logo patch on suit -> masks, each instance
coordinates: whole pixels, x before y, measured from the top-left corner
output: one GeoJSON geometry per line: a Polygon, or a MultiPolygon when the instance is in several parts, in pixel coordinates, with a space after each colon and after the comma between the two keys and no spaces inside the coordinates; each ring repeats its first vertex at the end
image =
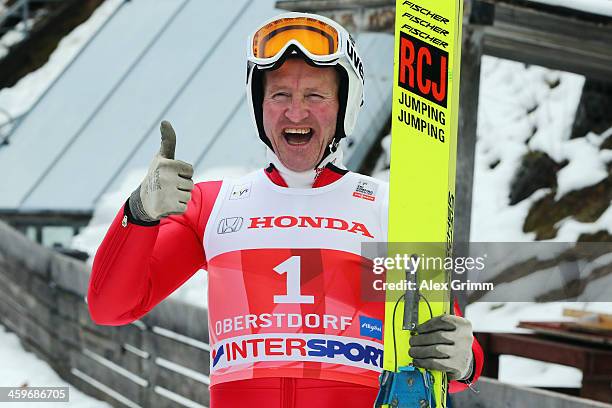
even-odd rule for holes
{"type": "Polygon", "coordinates": [[[229,199],[232,200],[244,199],[249,197],[250,196],[251,188],[251,183],[247,183],[249,184],[235,185],[233,186],[229,199]]]}
{"type": "Polygon", "coordinates": [[[381,320],[364,316],[359,316],[360,330],[360,335],[364,337],[368,337],[377,339],[382,341],[382,332],[383,324],[381,320]]]}
{"type": "Polygon", "coordinates": [[[370,201],[375,201],[375,197],[378,185],[374,183],[364,179],[358,180],[358,182],[354,192],[352,193],[353,197],[364,199],[370,201]]]}
{"type": "Polygon", "coordinates": [[[218,225],[217,232],[219,234],[224,234],[236,232],[240,230],[243,224],[243,217],[233,217],[221,219],[218,225]]]}

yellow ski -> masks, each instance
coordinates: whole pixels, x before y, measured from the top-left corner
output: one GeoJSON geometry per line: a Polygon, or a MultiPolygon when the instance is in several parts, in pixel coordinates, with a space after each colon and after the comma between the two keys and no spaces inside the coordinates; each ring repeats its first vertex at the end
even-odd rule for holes
{"type": "MultiPolygon", "coordinates": [[[[423,259],[444,259],[452,254],[455,189],[455,179],[463,6],[463,0],[396,0],[393,104],[390,183],[389,230],[389,256],[414,255],[423,259]]],[[[380,382],[388,380],[384,375],[401,371],[406,375],[417,375],[420,385],[411,378],[408,382],[416,391],[418,386],[431,396],[418,396],[413,402],[401,391],[391,391],[389,383],[381,384],[381,392],[376,404],[382,407],[446,407],[447,389],[446,375],[440,372],[428,372],[410,367],[411,359],[408,354],[410,331],[408,326],[411,318],[415,318],[414,324],[423,322],[434,316],[451,312],[450,290],[436,288],[437,284],[449,282],[449,273],[442,267],[421,268],[411,271],[392,269],[387,272],[387,283],[400,283],[412,280],[418,290],[387,290],[384,333],[384,372],[380,382]]]]}

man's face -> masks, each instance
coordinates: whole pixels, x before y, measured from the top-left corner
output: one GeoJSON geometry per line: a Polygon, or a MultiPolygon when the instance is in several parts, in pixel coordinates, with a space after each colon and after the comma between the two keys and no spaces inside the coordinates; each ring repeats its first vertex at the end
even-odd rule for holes
{"type": "Polygon", "coordinates": [[[265,132],[269,139],[278,158],[288,169],[299,172],[313,169],[322,158],[326,148],[334,137],[339,106],[338,95],[338,74],[333,67],[312,67],[300,58],[292,58],[285,61],[281,67],[273,71],[266,72],[263,102],[263,123],[265,132]]]}

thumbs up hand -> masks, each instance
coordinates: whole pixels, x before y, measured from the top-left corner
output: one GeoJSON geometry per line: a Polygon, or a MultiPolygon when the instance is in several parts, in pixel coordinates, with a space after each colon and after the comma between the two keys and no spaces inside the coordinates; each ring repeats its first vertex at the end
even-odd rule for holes
{"type": "Polygon", "coordinates": [[[147,175],[139,187],[131,195],[128,204],[133,217],[141,221],[150,222],[155,221],[172,214],[183,214],[187,208],[187,203],[190,199],[194,184],[192,180],[193,168],[190,164],[174,159],[176,142],[176,135],[169,122],[163,121],[160,126],[161,136],[161,147],[151,163],[147,175]]]}
{"type": "Polygon", "coordinates": [[[161,157],[174,160],[175,151],[176,143],[176,135],[171,125],[168,121],[162,121],[160,126],[161,138],[161,144],[159,154],[161,157]]]}

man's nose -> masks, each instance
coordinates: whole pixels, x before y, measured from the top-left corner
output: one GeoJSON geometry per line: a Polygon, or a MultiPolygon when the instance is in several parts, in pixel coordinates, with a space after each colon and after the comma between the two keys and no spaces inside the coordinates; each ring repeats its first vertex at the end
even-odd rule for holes
{"type": "Polygon", "coordinates": [[[304,100],[301,98],[292,98],[291,102],[285,113],[286,117],[291,121],[295,123],[299,123],[308,117],[309,113],[304,100]]]}

